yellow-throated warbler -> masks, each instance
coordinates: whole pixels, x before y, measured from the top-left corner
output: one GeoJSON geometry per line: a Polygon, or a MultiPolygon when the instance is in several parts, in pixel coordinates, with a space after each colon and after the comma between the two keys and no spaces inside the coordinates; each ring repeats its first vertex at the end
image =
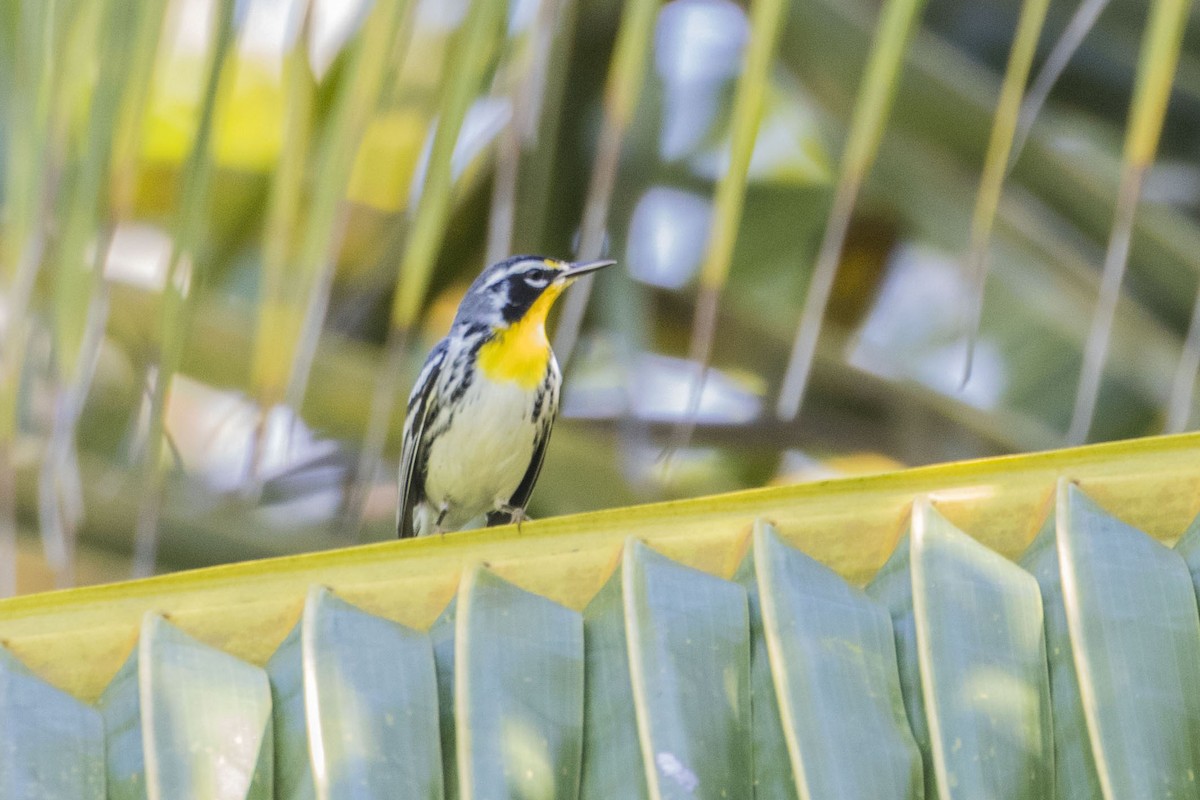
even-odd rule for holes
{"type": "Polygon", "coordinates": [[[578,277],[610,265],[612,261],[573,263],[522,254],[489,266],[470,286],[459,306],[449,334],[434,347],[421,370],[408,402],[399,477],[398,533],[403,538],[458,529],[485,513],[489,524],[521,520],[541,466],[558,407],[561,375],[545,331],[545,319],[556,298],[578,277]]]}

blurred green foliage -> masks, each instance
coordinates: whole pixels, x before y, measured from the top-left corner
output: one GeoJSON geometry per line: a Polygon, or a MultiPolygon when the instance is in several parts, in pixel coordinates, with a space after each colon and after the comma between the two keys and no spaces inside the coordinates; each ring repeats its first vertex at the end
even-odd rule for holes
{"type": "MultiPolygon", "coordinates": [[[[669,430],[687,410],[696,371],[684,358],[713,219],[714,190],[730,162],[735,88],[752,34],[748,8],[728,0],[673,0],[657,7],[654,31],[620,62],[642,68],[628,109],[604,93],[621,18],[640,6],[603,0],[513,0],[505,6],[481,0],[165,0],[134,5],[86,0],[10,0],[0,11],[0,562],[12,566],[16,527],[39,530],[59,584],[79,573],[76,546],[138,556],[137,572],[306,550],[391,535],[402,399],[427,348],[444,332],[463,289],[483,265],[489,235],[525,251],[572,256],[605,127],[622,112],[603,249],[624,267],[599,281],[566,373],[564,408],[531,509],[535,517],[835,473],[1055,447],[1066,439],[1113,218],[1123,136],[1148,4],[1111,0],[1039,114],[996,205],[972,376],[960,387],[974,292],[967,252],[981,169],[1021,4],[1013,0],[931,0],[909,45],[891,113],[853,209],[800,417],[784,423],[771,415],[840,171],[842,149],[881,6],[865,0],[789,0],[764,92],[758,129],[691,445],[662,462],[669,430]]],[[[1146,174],[1090,437],[1108,439],[1161,432],[1172,383],[1189,389],[1195,375],[1176,375],[1200,271],[1200,153],[1200,22],[1192,11],[1174,79],[1159,156],[1146,174]]],[[[1032,63],[1036,74],[1077,4],[1053,0],[1032,63]]],[[[12,592],[20,576],[0,568],[0,591],[12,592]]]]}

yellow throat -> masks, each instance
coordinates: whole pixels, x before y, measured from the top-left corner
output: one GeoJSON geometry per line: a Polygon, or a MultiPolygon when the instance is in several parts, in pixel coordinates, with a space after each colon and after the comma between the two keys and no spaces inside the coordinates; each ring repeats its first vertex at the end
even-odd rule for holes
{"type": "Polygon", "coordinates": [[[498,382],[513,382],[526,389],[534,389],[544,377],[551,354],[550,344],[545,331],[545,322],[550,309],[565,287],[563,284],[552,284],[537,299],[522,318],[497,334],[480,349],[477,363],[486,378],[498,382]]]}

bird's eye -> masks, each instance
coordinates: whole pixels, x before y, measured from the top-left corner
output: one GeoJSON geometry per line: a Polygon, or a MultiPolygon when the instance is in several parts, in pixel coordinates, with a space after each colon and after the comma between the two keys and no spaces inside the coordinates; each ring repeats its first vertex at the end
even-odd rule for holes
{"type": "Polygon", "coordinates": [[[548,285],[550,278],[550,274],[549,270],[541,269],[535,269],[526,273],[525,278],[526,283],[532,286],[540,288],[548,285]]]}

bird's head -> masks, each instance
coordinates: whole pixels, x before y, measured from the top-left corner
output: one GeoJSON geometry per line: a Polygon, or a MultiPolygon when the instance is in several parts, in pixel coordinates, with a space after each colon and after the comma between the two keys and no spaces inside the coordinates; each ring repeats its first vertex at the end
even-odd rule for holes
{"type": "Polygon", "coordinates": [[[610,260],[573,263],[534,255],[518,255],[493,264],[485,269],[469,288],[460,305],[454,321],[455,325],[487,325],[494,330],[507,328],[518,323],[542,325],[554,302],[564,289],[580,277],[616,263],[610,260]]]}

